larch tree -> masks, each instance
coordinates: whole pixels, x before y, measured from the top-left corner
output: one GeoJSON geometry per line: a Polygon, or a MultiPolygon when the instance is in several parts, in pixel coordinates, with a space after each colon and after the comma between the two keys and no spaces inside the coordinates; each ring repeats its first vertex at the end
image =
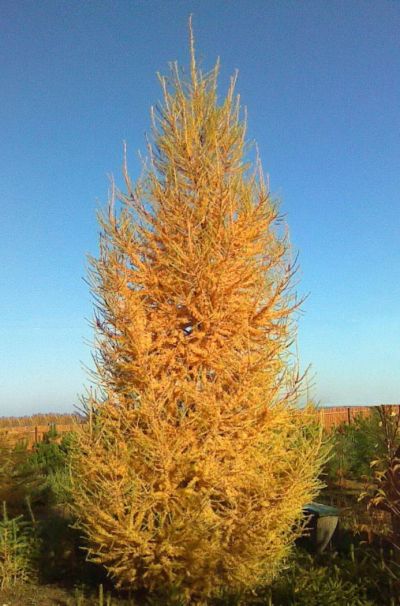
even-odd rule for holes
{"type": "Polygon", "coordinates": [[[170,593],[175,591],[188,603],[201,603],[226,591],[244,593],[272,580],[301,530],[302,507],[319,492],[318,475],[322,461],[320,432],[314,428],[312,411],[297,409],[300,379],[290,356],[294,335],[293,313],[298,304],[292,289],[293,266],[288,238],[279,226],[278,210],[269,193],[258,160],[253,171],[246,161],[247,146],[234,77],[223,102],[217,102],[218,65],[205,75],[196,64],[191,35],[191,70],[186,79],[174,64],[169,78],[160,77],[164,100],[152,114],[153,136],[142,177],[133,185],[124,163],[125,192],[113,191],[107,211],[101,215],[100,256],[92,261],[91,278],[96,301],[95,372],[98,390],[86,400],[88,423],[80,429],[73,463],[75,511],[88,542],[88,557],[104,565],[118,586],[170,593]]]}

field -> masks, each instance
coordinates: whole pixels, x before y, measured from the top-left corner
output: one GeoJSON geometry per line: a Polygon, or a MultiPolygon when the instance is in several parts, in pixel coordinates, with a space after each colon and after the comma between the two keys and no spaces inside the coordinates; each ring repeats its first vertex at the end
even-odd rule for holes
{"type": "MultiPolygon", "coordinates": [[[[327,549],[321,554],[316,553],[310,537],[302,539],[287,562],[287,567],[271,586],[262,588],[252,597],[224,596],[213,605],[247,604],[323,606],[328,605],[399,605],[400,586],[399,545],[395,513],[386,484],[382,480],[387,459],[388,435],[394,438],[389,447],[399,449],[399,406],[386,406],[372,409],[329,409],[320,411],[320,419],[325,428],[325,439],[332,443],[332,455],[324,471],[325,488],[318,501],[340,508],[340,525],[327,549]],[[378,490],[386,498],[374,504],[374,495],[378,490]]],[[[83,541],[73,524],[68,464],[76,423],[83,422],[81,418],[65,415],[37,415],[30,418],[0,419],[0,499],[4,504],[0,524],[0,603],[10,606],[72,606],[178,604],[155,595],[117,593],[102,568],[86,561],[83,541]]]]}

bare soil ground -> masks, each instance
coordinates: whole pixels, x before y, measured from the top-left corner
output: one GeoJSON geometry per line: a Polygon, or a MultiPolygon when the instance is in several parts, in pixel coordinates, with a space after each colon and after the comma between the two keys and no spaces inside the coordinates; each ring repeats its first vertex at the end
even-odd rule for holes
{"type": "Polygon", "coordinates": [[[31,584],[27,584],[22,586],[0,591],[0,606],[75,606],[77,602],[71,592],[56,586],[40,586],[31,584]]]}
{"type": "Polygon", "coordinates": [[[0,590],[0,606],[99,606],[100,603],[106,606],[139,606],[140,601],[119,596],[110,598],[107,590],[104,590],[103,602],[100,601],[96,591],[85,595],[81,589],[66,588],[53,584],[44,585],[31,582],[6,590],[0,590]]]}

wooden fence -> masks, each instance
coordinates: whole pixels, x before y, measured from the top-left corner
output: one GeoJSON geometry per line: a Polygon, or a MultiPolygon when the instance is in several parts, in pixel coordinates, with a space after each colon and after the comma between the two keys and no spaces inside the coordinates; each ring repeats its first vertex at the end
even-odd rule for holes
{"type": "MultiPolygon", "coordinates": [[[[375,406],[352,406],[348,407],[332,407],[320,408],[321,422],[326,429],[331,429],[343,423],[351,423],[354,419],[356,417],[361,415],[365,417],[370,415],[375,406]]],[[[400,414],[400,404],[390,404],[384,406],[391,406],[397,414],[400,414]]]]}
{"type": "Polygon", "coordinates": [[[68,432],[73,431],[76,424],[62,424],[48,423],[50,424],[7,427],[0,427],[0,441],[2,437],[4,441],[9,444],[14,445],[18,443],[26,443],[28,448],[32,448],[34,445],[43,440],[44,435],[50,431],[54,427],[59,435],[68,432]]]}
{"type": "MultiPolygon", "coordinates": [[[[73,431],[76,423],[50,423],[39,425],[0,427],[0,441],[2,437],[7,442],[13,444],[20,442],[26,442],[29,449],[35,444],[43,440],[43,436],[54,426],[59,435],[68,432],[73,431]]],[[[325,428],[329,430],[342,423],[351,423],[357,415],[368,416],[371,412],[373,407],[367,406],[352,406],[350,407],[322,407],[319,409],[321,422],[325,428]]],[[[400,404],[390,404],[396,409],[396,413],[400,414],[400,404]]]]}

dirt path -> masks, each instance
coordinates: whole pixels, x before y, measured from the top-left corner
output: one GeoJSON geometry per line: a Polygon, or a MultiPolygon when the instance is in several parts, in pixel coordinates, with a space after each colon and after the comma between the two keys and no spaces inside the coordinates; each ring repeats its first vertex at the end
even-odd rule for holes
{"type": "Polygon", "coordinates": [[[73,593],[56,586],[39,586],[30,584],[5,590],[0,590],[0,606],[76,606],[77,602],[74,597],[73,593]]]}

